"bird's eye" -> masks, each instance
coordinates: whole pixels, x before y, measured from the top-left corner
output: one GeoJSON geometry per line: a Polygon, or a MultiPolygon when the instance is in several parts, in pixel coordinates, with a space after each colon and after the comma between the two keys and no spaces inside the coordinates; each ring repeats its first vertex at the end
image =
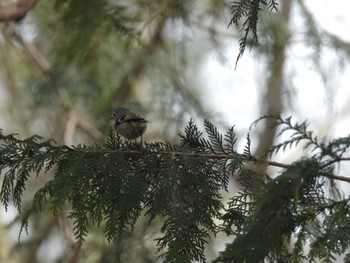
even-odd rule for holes
{"type": "Polygon", "coordinates": [[[117,115],[113,112],[112,115],[114,117],[117,115]]]}

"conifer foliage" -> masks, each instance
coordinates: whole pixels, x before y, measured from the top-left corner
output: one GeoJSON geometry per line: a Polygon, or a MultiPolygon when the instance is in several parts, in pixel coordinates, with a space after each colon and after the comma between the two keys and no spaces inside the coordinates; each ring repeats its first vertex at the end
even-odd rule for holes
{"type": "Polygon", "coordinates": [[[155,241],[164,262],[206,262],[205,249],[207,242],[219,232],[223,232],[232,237],[232,241],[218,256],[215,262],[300,262],[305,259],[309,261],[320,259],[326,262],[332,262],[336,255],[345,253],[350,244],[349,199],[339,193],[335,181],[350,182],[350,178],[334,174],[340,165],[350,159],[347,155],[350,145],[350,136],[320,143],[308,128],[307,123],[293,123],[291,118],[265,117],[274,119],[277,127],[281,127],[281,134],[292,131],[290,138],[284,142],[272,147],[269,153],[273,155],[305,140],[305,147],[313,147],[308,158],[297,160],[291,164],[283,164],[251,155],[250,149],[251,141],[249,135],[243,154],[236,151],[236,137],[233,127],[222,135],[212,123],[205,121],[205,134],[190,120],[184,134],[180,134],[181,143],[175,146],[167,142],[146,143],[143,147],[134,142],[127,142],[110,130],[105,144],[92,146],[80,145],[72,147],[57,144],[52,140],[46,140],[36,135],[24,140],[19,140],[13,135],[0,134],[0,150],[2,182],[0,198],[6,209],[12,203],[23,215],[22,229],[27,230],[31,214],[39,212],[44,204],[48,204],[54,214],[69,204],[70,208],[69,218],[74,222],[74,233],[77,239],[84,240],[93,226],[104,228],[106,239],[117,244],[126,233],[132,232],[138,217],[147,216],[151,225],[155,218],[162,220],[161,235],[155,241]],[[29,177],[33,175],[44,177],[49,170],[54,170],[54,177],[36,192],[30,209],[22,212],[22,196],[26,188],[29,177]],[[281,174],[273,178],[265,174],[259,174],[249,169],[252,163],[282,167],[281,174]],[[232,197],[226,205],[222,199],[222,194],[228,191],[228,184],[232,178],[237,178],[241,189],[238,193],[229,193],[232,197]],[[310,249],[304,250],[307,242],[310,249]]]}
{"type": "Polygon", "coordinates": [[[267,0],[269,1],[261,0],[241,0],[239,1],[231,1],[231,13],[232,17],[228,25],[228,27],[235,25],[240,27],[240,29],[243,33],[243,37],[239,41],[239,53],[237,57],[236,64],[243,54],[247,45],[251,46],[257,43],[258,39],[257,29],[258,25],[259,12],[263,10],[262,7],[267,7],[269,11],[277,11],[278,4],[276,0],[267,0]],[[242,18],[245,20],[241,23],[242,18]]]}

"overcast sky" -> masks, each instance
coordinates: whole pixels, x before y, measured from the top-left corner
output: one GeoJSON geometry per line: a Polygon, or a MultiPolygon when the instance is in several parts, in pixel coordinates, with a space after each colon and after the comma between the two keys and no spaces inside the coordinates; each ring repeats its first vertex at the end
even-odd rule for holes
{"type": "MultiPolygon", "coordinates": [[[[350,126],[349,118],[350,106],[350,91],[349,87],[350,77],[348,65],[342,73],[334,66],[337,54],[333,52],[325,52],[322,56],[322,66],[328,73],[328,83],[326,87],[322,80],[305,58],[312,50],[301,42],[297,42],[297,36],[293,36],[291,45],[287,49],[288,62],[286,71],[288,86],[292,84],[294,97],[292,107],[285,112],[285,116],[293,115],[297,120],[302,121],[306,119],[310,120],[310,125],[323,135],[331,133],[337,136],[347,136],[350,126]]],[[[209,57],[202,69],[202,77],[207,85],[208,94],[203,97],[209,101],[213,101],[215,110],[221,112],[228,125],[236,124],[238,129],[246,130],[253,121],[261,115],[259,101],[262,90],[261,80],[263,80],[260,63],[254,56],[254,52],[247,51],[239,62],[235,71],[235,62],[238,52],[238,45],[234,46],[231,39],[227,45],[225,53],[227,59],[225,65],[218,61],[214,55],[209,57]]],[[[321,28],[340,36],[345,40],[350,40],[350,17],[348,13],[350,6],[350,1],[346,0],[309,0],[305,2],[309,8],[317,6],[314,12],[316,18],[320,23],[321,28]]],[[[297,34],[304,29],[299,10],[293,7],[292,16],[292,31],[297,34]]]]}

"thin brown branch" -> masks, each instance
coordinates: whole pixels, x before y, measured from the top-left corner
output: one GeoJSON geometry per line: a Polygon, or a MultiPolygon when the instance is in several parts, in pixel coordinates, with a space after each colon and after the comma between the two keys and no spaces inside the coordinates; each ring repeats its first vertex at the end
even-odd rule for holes
{"type": "Polygon", "coordinates": [[[331,175],[323,174],[321,175],[329,178],[332,179],[346,182],[350,183],[350,178],[343,176],[335,175],[331,175]]]}
{"type": "Polygon", "coordinates": [[[269,166],[273,166],[283,168],[287,168],[291,166],[288,164],[281,163],[273,161],[267,160],[264,162],[269,166]]]}
{"type": "Polygon", "coordinates": [[[147,19],[139,33],[141,36],[144,31],[157,17],[163,15],[167,7],[167,1],[164,1],[163,5],[159,6],[155,12],[147,19]]]}
{"type": "Polygon", "coordinates": [[[38,0],[19,0],[19,1],[6,5],[0,5],[0,22],[2,22],[17,21],[23,19],[26,15],[36,4],[38,0]]]}
{"type": "Polygon", "coordinates": [[[72,145],[73,143],[73,136],[74,136],[77,125],[78,120],[78,116],[75,111],[70,111],[68,114],[68,119],[65,126],[63,137],[64,144],[68,145],[72,145]]]}
{"type": "Polygon", "coordinates": [[[74,247],[74,249],[72,254],[68,262],[69,263],[74,263],[78,262],[79,254],[83,243],[83,239],[82,241],[81,239],[77,241],[74,247]]]}
{"type": "MultiPolygon", "coordinates": [[[[253,156],[240,155],[221,154],[209,153],[199,153],[191,152],[193,153],[174,151],[162,151],[160,152],[147,152],[150,153],[158,154],[171,155],[172,157],[179,156],[185,156],[200,157],[212,159],[236,159],[238,158],[242,160],[255,162],[259,162],[261,161],[257,158],[253,156]]],[[[290,167],[292,165],[288,164],[282,163],[269,160],[264,160],[260,162],[262,162],[267,166],[271,166],[283,168],[285,169],[290,167]]],[[[320,174],[323,176],[327,177],[331,179],[342,181],[350,183],[350,178],[344,176],[324,174],[320,174]]],[[[123,150],[122,152],[129,154],[139,154],[145,151],[142,150],[123,150]]],[[[341,161],[350,161],[350,158],[342,158],[341,161]]],[[[113,152],[112,150],[110,151],[105,151],[108,153],[113,152]]]]}
{"type": "MultiPolygon", "coordinates": [[[[57,91],[61,104],[68,113],[78,117],[74,120],[76,121],[76,126],[95,140],[99,141],[103,139],[104,135],[94,126],[87,120],[87,118],[78,112],[69,96],[67,90],[63,87],[59,87],[57,91]]],[[[16,40],[20,45],[23,49],[25,55],[43,74],[47,74],[52,68],[50,63],[40,51],[32,43],[25,41],[21,34],[15,25],[8,25],[11,26],[11,31],[16,40]]]]}
{"type": "Polygon", "coordinates": [[[350,158],[344,157],[346,158],[335,157],[337,158],[335,158],[331,161],[327,162],[324,166],[328,166],[338,162],[345,161],[350,161],[350,158]]]}
{"type": "Polygon", "coordinates": [[[74,119],[74,129],[72,130],[71,137],[72,139],[74,132],[76,126],[95,140],[100,141],[104,138],[104,134],[100,131],[88,121],[86,117],[79,113],[75,108],[73,102],[72,102],[66,89],[62,87],[60,87],[57,91],[62,105],[64,108],[68,113],[70,119],[74,119]]]}
{"type": "Polygon", "coordinates": [[[24,52],[26,56],[41,72],[45,74],[46,73],[51,69],[51,66],[47,59],[46,59],[36,47],[36,46],[29,42],[24,39],[21,34],[17,27],[13,24],[8,25],[11,31],[13,36],[23,49],[24,52]]]}
{"type": "MultiPolygon", "coordinates": [[[[261,162],[268,166],[273,166],[283,168],[287,168],[291,165],[268,160],[261,160],[256,157],[252,156],[248,156],[240,154],[235,155],[227,154],[205,153],[191,152],[169,151],[157,151],[152,152],[148,151],[147,153],[153,153],[159,155],[171,155],[172,157],[179,156],[184,156],[199,157],[211,159],[225,159],[229,160],[236,159],[240,159],[244,161],[251,162],[257,162],[257,163],[261,162]]],[[[143,150],[134,150],[126,149],[124,150],[120,150],[124,153],[129,154],[138,154],[145,153],[145,151],[143,150]]],[[[116,151],[114,150],[109,150],[105,149],[107,150],[103,150],[103,152],[108,153],[113,153],[116,151]]]]}

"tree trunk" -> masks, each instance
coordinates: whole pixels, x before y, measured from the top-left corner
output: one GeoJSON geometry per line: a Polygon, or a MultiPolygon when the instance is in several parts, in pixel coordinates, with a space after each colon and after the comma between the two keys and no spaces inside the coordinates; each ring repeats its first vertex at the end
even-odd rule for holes
{"type": "MultiPolygon", "coordinates": [[[[284,107],[282,97],[284,86],[284,79],[283,75],[285,63],[285,52],[289,39],[289,34],[288,25],[291,7],[291,0],[285,0],[280,13],[281,19],[285,26],[274,27],[270,29],[274,37],[272,51],[269,66],[270,76],[267,83],[265,96],[263,97],[262,106],[262,114],[267,115],[282,114],[284,107]]],[[[260,140],[256,151],[256,155],[261,156],[265,154],[274,141],[276,133],[276,129],[269,129],[272,123],[269,120],[265,122],[265,126],[260,134],[260,140]]]]}

